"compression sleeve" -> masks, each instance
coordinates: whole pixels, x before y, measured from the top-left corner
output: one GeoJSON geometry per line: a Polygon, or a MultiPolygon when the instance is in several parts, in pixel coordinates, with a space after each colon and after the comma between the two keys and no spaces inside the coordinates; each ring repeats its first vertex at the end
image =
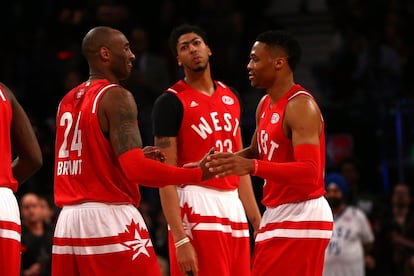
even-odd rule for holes
{"type": "Polygon", "coordinates": [[[154,104],[152,112],[152,126],[154,136],[173,137],[177,137],[182,122],[183,112],[183,106],[181,102],[176,95],[168,92],[165,92],[158,97],[154,104]]]}
{"type": "Polygon", "coordinates": [[[272,162],[259,160],[255,160],[254,169],[252,175],[260,177],[264,179],[269,179],[277,181],[286,181],[294,178],[296,183],[315,183],[318,179],[320,175],[321,166],[320,147],[312,144],[301,144],[294,147],[294,156],[295,162],[288,162],[284,163],[280,162],[272,162]]]}
{"type": "Polygon", "coordinates": [[[157,188],[169,185],[176,185],[186,183],[197,183],[201,182],[202,172],[200,168],[179,168],[174,166],[161,163],[161,162],[146,158],[142,150],[136,147],[135,149],[129,150],[118,157],[119,162],[128,180],[139,183],[144,186],[153,187],[157,188]]]}

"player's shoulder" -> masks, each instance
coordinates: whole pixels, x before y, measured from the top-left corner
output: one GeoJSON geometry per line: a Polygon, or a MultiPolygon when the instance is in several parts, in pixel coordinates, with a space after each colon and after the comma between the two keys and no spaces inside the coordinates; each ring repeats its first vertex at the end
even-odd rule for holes
{"type": "Polygon", "coordinates": [[[123,86],[118,84],[108,84],[108,85],[104,87],[99,91],[105,92],[105,94],[111,94],[115,96],[116,97],[128,97],[132,96],[132,92],[123,86]]]}
{"type": "Polygon", "coordinates": [[[224,93],[227,93],[232,96],[240,103],[242,102],[241,94],[239,92],[236,87],[229,85],[228,85],[221,81],[216,80],[214,81],[215,83],[216,89],[219,88],[223,89],[223,91],[227,91],[224,93]]]}
{"type": "Polygon", "coordinates": [[[0,82],[0,95],[2,99],[7,100],[11,102],[12,102],[14,98],[14,94],[12,92],[8,87],[7,85],[6,85],[2,82],[0,82]]]}
{"type": "Polygon", "coordinates": [[[165,92],[166,92],[177,95],[178,94],[188,90],[189,88],[188,84],[187,84],[182,80],[180,80],[178,81],[166,89],[165,92]]]}
{"type": "Polygon", "coordinates": [[[169,92],[167,89],[166,91],[162,93],[156,98],[155,102],[156,104],[163,103],[169,103],[179,101],[179,100],[176,93],[169,92]]]}
{"type": "Polygon", "coordinates": [[[109,85],[102,89],[96,94],[95,99],[100,99],[99,104],[102,108],[107,109],[105,108],[113,109],[117,107],[120,108],[128,108],[128,109],[132,107],[136,108],[136,105],[134,97],[131,91],[126,88],[122,86],[117,84],[112,84],[114,85],[109,85]]]}

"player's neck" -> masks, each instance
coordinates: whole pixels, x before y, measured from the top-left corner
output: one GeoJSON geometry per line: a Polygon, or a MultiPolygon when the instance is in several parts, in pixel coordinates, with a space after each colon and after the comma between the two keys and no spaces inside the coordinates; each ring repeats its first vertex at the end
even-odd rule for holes
{"type": "Polygon", "coordinates": [[[102,72],[95,71],[91,71],[89,75],[89,77],[88,81],[92,81],[101,79],[105,79],[112,83],[119,83],[119,80],[111,74],[106,73],[102,72]]]}
{"type": "Polygon", "coordinates": [[[210,74],[202,73],[204,74],[194,74],[188,75],[184,78],[184,82],[185,82],[190,86],[201,93],[211,96],[214,92],[215,91],[215,87],[214,82],[211,77],[210,74]]]}
{"type": "Polygon", "coordinates": [[[285,78],[281,79],[276,79],[272,85],[266,89],[267,94],[269,94],[270,98],[271,98],[273,103],[277,101],[285,95],[292,87],[292,86],[296,84],[294,83],[293,78],[285,78]]]}

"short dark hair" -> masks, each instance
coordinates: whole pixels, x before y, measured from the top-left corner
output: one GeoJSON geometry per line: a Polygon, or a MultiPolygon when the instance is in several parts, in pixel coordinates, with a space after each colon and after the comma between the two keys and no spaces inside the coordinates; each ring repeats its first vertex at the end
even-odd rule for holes
{"type": "Polygon", "coordinates": [[[206,45],[207,43],[207,36],[205,31],[200,27],[196,25],[184,24],[177,27],[172,30],[169,39],[169,45],[171,50],[175,57],[176,55],[177,57],[177,46],[178,40],[180,36],[189,33],[194,33],[200,36],[203,40],[206,45]]]}
{"type": "Polygon", "coordinates": [[[264,43],[271,47],[278,47],[285,51],[287,55],[287,60],[290,67],[293,72],[300,60],[302,51],[299,42],[289,33],[285,31],[279,30],[270,30],[262,33],[257,36],[256,41],[264,43]]]}

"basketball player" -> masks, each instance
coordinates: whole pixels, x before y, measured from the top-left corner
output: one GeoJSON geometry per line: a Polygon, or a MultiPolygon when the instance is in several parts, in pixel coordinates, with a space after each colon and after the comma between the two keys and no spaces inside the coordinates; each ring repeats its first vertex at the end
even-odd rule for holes
{"type": "Polygon", "coordinates": [[[0,275],[5,275],[16,276],[20,275],[21,251],[21,224],[19,208],[14,193],[18,190],[18,185],[24,182],[38,170],[42,165],[42,157],[40,147],[30,121],[28,117],[11,90],[2,83],[0,83],[0,170],[0,275]],[[17,155],[13,160],[12,146],[17,155]]]}
{"type": "Polygon", "coordinates": [[[311,94],[294,81],[293,72],[300,58],[301,50],[299,43],[290,34],[280,31],[266,31],[258,36],[250,51],[250,60],[247,66],[252,87],[266,89],[266,94],[258,104],[256,115],[257,124],[250,146],[236,154],[218,153],[210,157],[211,161],[207,163],[213,172],[218,173],[221,178],[232,174],[243,175],[248,173],[265,179],[262,203],[266,207],[255,242],[253,257],[253,275],[322,275],[325,250],[331,236],[333,224],[332,212],[324,196],[325,192],[324,184],[325,149],[324,122],[319,108],[311,94]]]}
{"type": "MultiPolygon", "coordinates": [[[[244,208],[253,226],[253,230],[257,230],[260,222],[260,213],[253,192],[249,175],[210,179],[201,186],[193,182],[183,182],[180,187],[171,186],[160,189],[162,207],[170,228],[169,244],[171,275],[182,275],[190,270],[194,275],[221,275],[225,276],[236,275],[250,275],[250,249],[249,228],[244,208]]],[[[209,57],[213,54],[207,43],[205,32],[197,26],[185,24],[177,27],[170,33],[170,47],[179,65],[183,67],[185,78],[176,83],[157,99],[153,110],[155,145],[165,152],[167,163],[180,166],[197,159],[214,144],[216,151],[231,152],[241,150],[240,117],[240,105],[237,96],[228,86],[221,82],[212,79],[210,70],[209,57]]]]}
{"type": "MultiPolygon", "coordinates": [[[[85,36],[82,43],[82,51],[89,64],[89,79],[66,94],[59,104],[56,121],[55,196],[55,202],[62,210],[58,218],[54,238],[52,262],[52,275],[160,275],[160,270],[147,228],[141,215],[137,210],[140,200],[138,184],[158,187],[162,185],[186,182],[199,182],[211,177],[205,167],[194,169],[177,168],[145,157],[153,154],[152,148],[141,150],[142,144],[137,122],[137,108],[132,94],[118,83],[129,76],[134,58],[127,39],[120,31],[107,27],[97,27],[90,30],[85,36]]],[[[157,158],[164,157],[155,151],[157,158]]]]}

